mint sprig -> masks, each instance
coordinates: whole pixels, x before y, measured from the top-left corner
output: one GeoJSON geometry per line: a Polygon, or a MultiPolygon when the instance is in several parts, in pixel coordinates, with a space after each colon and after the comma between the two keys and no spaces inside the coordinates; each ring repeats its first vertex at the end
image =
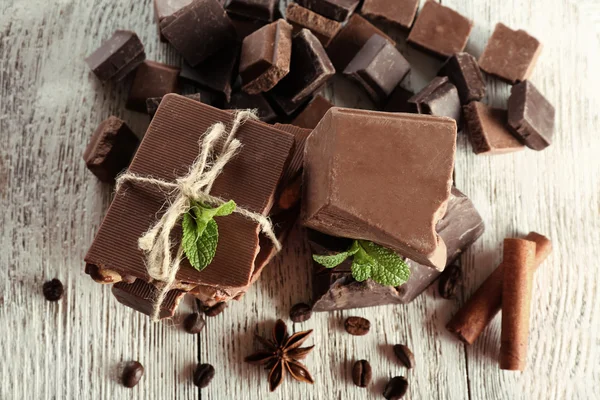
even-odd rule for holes
{"type": "Polygon", "coordinates": [[[333,268],[339,265],[349,257],[353,257],[353,262],[351,268],[353,278],[357,281],[361,282],[370,279],[382,285],[396,287],[401,285],[409,279],[410,275],[410,269],[407,263],[393,251],[369,241],[363,240],[355,240],[347,251],[332,255],[327,256],[317,255],[313,255],[313,260],[327,268],[333,268]]]}
{"type": "Polygon", "coordinates": [[[215,208],[211,208],[198,202],[192,203],[189,211],[183,216],[182,225],[183,232],[182,241],[182,245],[184,252],[190,263],[196,270],[201,271],[207,267],[212,261],[216,253],[219,233],[217,224],[213,217],[227,216],[234,212],[236,205],[235,201],[230,201],[215,208]]]}

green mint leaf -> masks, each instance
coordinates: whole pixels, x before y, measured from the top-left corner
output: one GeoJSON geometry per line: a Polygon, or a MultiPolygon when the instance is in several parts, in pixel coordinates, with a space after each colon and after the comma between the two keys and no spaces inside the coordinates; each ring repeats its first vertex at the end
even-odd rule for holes
{"type": "Polygon", "coordinates": [[[201,264],[197,244],[200,239],[202,233],[198,234],[198,229],[196,221],[191,210],[183,216],[182,225],[183,232],[182,241],[182,245],[184,252],[190,263],[194,268],[198,269],[201,264]]]}
{"type": "Polygon", "coordinates": [[[410,269],[407,263],[393,251],[369,241],[360,240],[358,243],[360,250],[355,254],[352,269],[353,277],[358,281],[363,281],[369,278],[376,282],[385,286],[391,286],[396,287],[401,285],[407,281],[410,276],[410,269]]]}
{"type": "Polygon", "coordinates": [[[348,251],[343,252],[333,255],[324,256],[322,255],[313,255],[313,260],[327,268],[331,269],[336,267],[345,261],[349,257],[357,253],[359,250],[358,242],[355,240],[351,247],[348,251]]]}
{"type": "Polygon", "coordinates": [[[213,217],[214,216],[226,216],[232,214],[235,210],[237,206],[235,202],[232,200],[228,201],[230,202],[225,203],[220,206],[211,210],[214,211],[213,217]]]}
{"type": "Polygon", "coordinates": [[[199,260],[199,266],[194,266],[197,270],[201,271],[207,267],[211,263],[215,256],[218,242],[218,226],[215,220],[211,219],[207,224],[205,229],[197,244],[199,260]]]}

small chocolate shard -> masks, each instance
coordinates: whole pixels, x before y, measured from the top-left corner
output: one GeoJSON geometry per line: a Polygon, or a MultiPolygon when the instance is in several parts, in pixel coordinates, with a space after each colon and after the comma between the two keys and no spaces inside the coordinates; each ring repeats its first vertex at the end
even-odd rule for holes
{"type": "Polygon", "coordinates": [[[302,6],[311,10],[327,18],[344,23],[356,9],[361,1],[359,0],[299,0],[295,1],[302,6]]]}
{"type": "Polygon", "coordinates": [[[368,18],[385,22],[405,30],[410,29],[412,25],[416,15],[420,0],[396,0],[392,1],[388,0],[365,0],[361,9],[361,13],[368,18]]]}
{"type": "Polygon", "coordinates": [[[447,76],[452,83],[456,86],[462,105],[466,105],[473,101],[479,101],[485,96],[486,90],[486,85],[476,59],[468,53],[463,52],[455,54],[449,58],[439,71],[438,76],[447,76]]]}
{"type": "Polygon", "coordinates": [[[164,64],[152,61],[144,61],[136,71],[134,80],[131,87],[126,105],[127,109],[143,113],[147,111],[146,102],[147,98],[162,97],[170,93],[176,93],[178,85],[179,68],[164,64]]]}
{"type": "Polygon", "coordinates": [[[227,12],[244,18],[269,22],[274,21],[279,0],[231,0],[226,8],[227,12]]]}
{"type": "Polygon", "coordinates": [[[143,45],[135,32],[123,30],[117,30],[107,41],[103,42],[101,46],[88,57],[85,60],[89,67],[99,80],[104,83],[110,80],[117,81],[121,80],[136,68],[144,61],[146,56],[143,45]]]}
{"type": "Polygon", "coordinates": [[[309,29],[319,40],[326,47],[337,34],[341,28],[342,24],[341,23],[327,18],[297,4],[292,2],[288,6],[286,10],[286,18],[294,27],[295,32],[299,32],[303,28],[309,29]]]}
{"type": "Polygon", "coordinates": [[[554,133],[555,117],[555,111],[554,107],[537,89],[530,81],[524,81],[511,88],[511,94],[508,101],[508,124],[512,132],[527,146],[532,149],[540,151],[551,145],[554,133]]]}
{"type": "Polygon", "coordinates": [[[317,95],[297,117],[293,120],[291,124],[303,128],[310,129],[314,129],[329,109],[333,107],[333,104],[331,103],[321,95],[317,95]]]}
{"type": "Polygon", "coordinates": [[[513,135],[507,128],[507,110],[492,108],[480,102],[472,102],[463,108],[465,125],[475,154],[503,154],[523,150],[524,146],[513,135]]]}
{"type": "Polygon", "coordinates": [[[448,117],[454,119],[460,126],[461,116],[461,104],[457,88],[451,83],[447,77],[435,77],[427,86],[408,100],[409,104],[412,108],[412,111],[421,114],[427,114],[442,117],[448,117]]]}

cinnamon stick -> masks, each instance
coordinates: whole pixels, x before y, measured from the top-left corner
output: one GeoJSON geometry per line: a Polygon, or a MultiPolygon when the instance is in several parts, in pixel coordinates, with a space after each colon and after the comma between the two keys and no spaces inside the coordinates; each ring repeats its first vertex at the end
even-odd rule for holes
{"type": "Polygon", "coordinates": [[[504,239],[503,264],[504,275],[502,295],[502,320],[500,362],[500,368],[506,370],[516,370],[523,371],[526,367],[529,332],[529,327],[535,254],[536,250],[535,242],[519,239],[504,239]]]}
{"type": "MultiPolygon", "coordinates": [[[[500,310],[502,305],[502,286],[504,272],[502,263],[483,283],[450,321],[446,327],[448,331],[452,333],[465,343],[472,344],[479,336],[500,310]]],[[[550,240],[544,236],[535,232],[531,232],[524,239],[536,243],[536,247],[534,265],[534,270],[539,267],[552,251],[552,244],[550,240]]]]}

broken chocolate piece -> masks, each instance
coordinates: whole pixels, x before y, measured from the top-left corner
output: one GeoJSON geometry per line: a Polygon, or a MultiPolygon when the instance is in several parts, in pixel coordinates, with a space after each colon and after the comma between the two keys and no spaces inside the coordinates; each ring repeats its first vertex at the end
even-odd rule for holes
{"type": "Polygon", "coordinates": [[[271,90],[284,77],[289,73],[292,48],[292,25],[281,19],[260,29],[247,37],[243,41],[240,64],[240,73],[243,83],[243,90],[249,94],[257,94],[271,90]]]}
{"type": "Polygon", "coordinates": [[[486,85],[476,59],[472,55],[463,52],[455,54],[449,58],[439,71],[438,76],[447,76],[452,83],[456,86],[462,105],[465,105],[473,101],[479,101],[485,96],[486,90],[486,85]]]}
{"type": "Polygon", "coordinates": [[[542,49],[542,45],[538,40],[522,30],[512,30],[503,24],[498,23],[479,60],[479,64],[482,70],[503,80],[513,84],[517,82],[523,81],[529,78],[536,64],[542,49]]]}
{"type": "Polygon", "coordinates": [[[392,1],[388,0],[365,0],[360,12],[368,18],[383,21],[385,22],[406,30],[410,29],[415,18],[420,1],[418,0],[396,0],[392,1]]]}
{"type": "Polygon", "coordinates": [[[252,95],[241,92],[232,94],[231,101],[224,107],[227,109],[256,109],[260,120],[266,122],[271,122],[277,118],[277,114],[273,110],[265,98],[262,94],[252,95]]]}
{"type": "MultiPolygon", "coordinates": [[[[150,117],[153,118],[163,98],[164,97],[152,97],[154,98],[149,98],[146,100],[147,112],[150,117]]],[[[186,97],[196,101],[201,102],[202,100],[200,92],[195,94],[187,95],[183,96],[186,97]]]]}
{"type": "Polygon", "coordinates": [[[463,107],[464,113],[465,125],[475,154],[503,154],[523,150],[524,146],[511,133],[506,127],[507,119],[507,110],[492,108],[480,102],[473,102],[463,107]]]}
{"type": "Polygon", "coordinates": [[[160,26],[163,20],[170,18],[178,11],[192,3],[193,0],[154,0],[154,7],[155,11],[156,19],[158,23],[158,29],[161,42],[166,42],[166,40],[160,31],[160,26]]]}
{"type": "Polygon", "coordinates": [[[276,93],[272,89],[272,91],[265,93],[278,113],[284,116],[291,117],[305,106],[312,98],[311,96],[308,97],[296,102],[292,101],[289,97],[280,95],[276,93]]]}
{"type": "Polygon", "coordinates": [[[443,270],[446,260],[446,247],[434,228],[445,213],[452,183],[452,175],[456,146],[456,122],[450,119],[421,115],[378,112],[334,107],[330,109],[306,142],[302,219],[305,226],[330,235],[372,241],[430,267],[443,270]]]}
{"type": "Polygon", "coordinates": [[[139,143],[138,139],[125,122],[115,116],[111,116],[100,124],[94,133],[83,155],[87,168],[103,182],[112,183],[120,172],[127,168],[136,150],[139,143]]]}
{"type": "Polygon", "coordinates": [[[409,91],[398,85],[389,97],[388,101],[383,111],[390,112],[397,112],[408,113],[413,111],[408,102],[408,101],[414,94],[413,92],[409,91]]]}
{"type": "Polygon", "coordinates": [[[377,34],[387,39],[395,46],[396,42],[368,21],[355,13],[343,28],[338,33],[327,48],[327,52],[334,66],[337,71],[343,71],[350,62],[372,36],[377,34]]]}
{"type": "Polygon", "coordinates": [[[292,124],[301,128],[314,129],[326,113],[334,105],[320,95],[317,95],[297,117],[293,120],[292,124]]]}
{"type": "Polygon", "coordinates": [[[461,118],[461,104],[457,89],[449,80],[447,77],[435,77],[425,88],[408,100],[409,104],[412,108],[412,111],[421,114],[428,114],[436,116],[443,116],[453,118],[459,126],[461,118]]]}
{"type": "Polygon", "coordinates": [[[222,6],[217,0],[196,0],[161,22],[161,31],[164,36],[192,67],[196,66],[223,48],[233,45],[237,39],[237,34],[234,27],[222,6]]]}
{"type": "MultiPolygon", "coordinates": [[[[157,289],[152,285],[139,279],[133,283],[129,284],[121,282],[112,286],[112,293],[119,302],[139,312],[149,315],[153,314],[154,301],[157,295],[157,289]]],[[[185,291],[176,290],[170,290],[167,294],[165,298],[161,304],[159,317],[162,319],[167,318],[171,318],[175,315],[175,311],[185,294],[185,291]]]]}
{"type": "Polygon", "coordinates": [[[269,22],[274,20],[276,10],[280,0],[231,0],[226,8],[228,13],[234,14],[241,17],[269,22]]]}
{"type": "Polygon", "coordinates": [[[179,72],[179,68],[156,62],[147,60],[138,67],[131,87],[126,105],[127,109],[144,113],[146,112],[146,99],[154,97],[161,97],[167,94],[176,92],[179,72]]]}
{"type": "MultiPolygon", "coordinates": [[[[411,270],[411,275],[408,282],[397,288],[382,286],[370,280],[363,282],[357,282],[352,278],[351,269],[351,259],[333,269],[326,269],[314,262],[313,287],[313,297],[314,301],[313,310],[317,312],[376,306],[388,304],[405,304],[411,302],[434,282],[440,272],[407,259],[411,270]]],[[[483,221],[473,204],[464,194],[453,187],[450,197],[446,214],[439,222],[436,229],[439,234],[447,245],[447,256],[446,265],[450,265],[482,235],[485,229],[483,221]]],[[[339,242],[339,238],[326,237],[325,235],[315,235],[314,231],[309,231],[309,237],[314,254],[336,253],[347,250],[349,241],[339,242]]]]}
{"type": "Polygon", "coordinates": [[[375,34],[366,43],[344,70],[344,75],[356,82],[365,90],[376,104],[383,106],[388,97],[409,72],[411,67],[409,63],[395,47],[387,40],[383,37],[375,34]]]}
{"type": "Polygon", "coordinates": [[[110,80],[119,81],[140,65],[145,59],[144,47],[135,32],[122,30],[117,30],[107,41],[103,42],[101,46],[85,60],[89,67],[99,80],[104,83],[110,80]]]}
{"type": "Polygon", "coordinates": [[[425,4],[419,13],[407,40],[411,44],[437,57],[445,58],[449,57],[455,53],[463,51],[466,45],[473,26],[473,22],[455,11],[436,2],[431,0],[427,0],[425,4]]]}
{"type": "Polygon", "coordinates": [[[263,21],[247,19],[243,18],[235,18],[230,15],[230,19],[237,33],[239,41],[241,41],[248,36],[253,33],[265,26],[267,23],[263,21]]]}
{"type": "Polygon", "coordinates": [[[309,29],[321,42],[325,47],[328,46],[331,41],[339,31],[341,28],[341,23],[322,16],[306,8],[302,7],[295,3],[289,3],[289,4],[286,10],[286,18],[294,27],[294,31],[297,32],[304,28],[309,29]]]}
{"type": "Polygon", "coordinates": [[[530,81],[525,81],[516,85],[511,88],[511,94],[508,101],[508,124],[511,130],[516,136],[522,140],[525,145],[534,150],[543,150],[551,144],[554,132],[555,114],[555,110],[553,106],[537,89],[530,81]]]}
{"type": "Polygon", "coordinates": [[[297,0],[296,2],[302,6],[311,10],[327,18],[337,21],[342,22],[346,21],[359,5],[360,0],[297,0]]]}

